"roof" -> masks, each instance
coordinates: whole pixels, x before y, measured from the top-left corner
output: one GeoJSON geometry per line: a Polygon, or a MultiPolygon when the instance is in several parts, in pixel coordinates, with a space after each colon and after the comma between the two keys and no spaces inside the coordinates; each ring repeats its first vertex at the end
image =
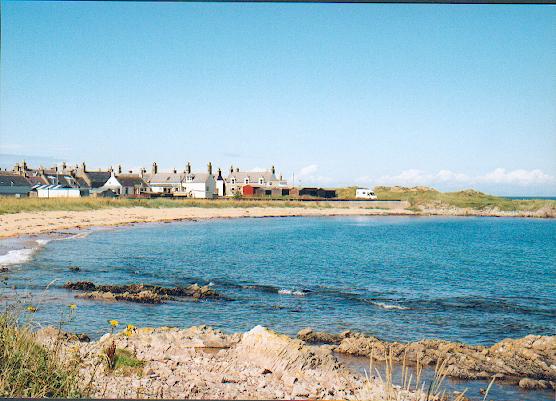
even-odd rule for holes
{"type": "Polygon", "coordinates": [[[143,178],[138,175],[132,174],[122,174],[117,176],[116,177],[116,178],[121,185],[125,187],[146,186],[146,182],[143,179],[143,178]]]}
{"type": "Polygon", "coordinates": [[[158,173],[156,174],[146,175],[145,178],[147,182],[152,185],[159,184],[175,184],[198,183],[204,183],[213,175],[206,173],[189,173],[191,174],[183,173],[158,173]]]}
{"type": "Polygon", "coordinates": [[[2,171],[1,173],[0,171],[0,186],[31,186],[28,180],[24,177],[20,175],[12,173],[2,171]]]}
{"type": "Polygon", "coordinates": [[[60,185],[66,187],[76,187],[79,185],[78,184],[75,178],[69,175],[59,174],[53,174],[53,175],[45,173],[47,179],[49,184],[56,185],[60,185]]]}
{"type": "Polygon", "coordinates": [[[265,182],[272,181],[276,181],[277,179],[274,174],[270,171],[252,171],[238,172],[234,171],[229,174],[226,178],[226,182],[230,182],[231,178],[235,178],[237,182],[244,182],[245,179],[248,178],[250,182],[258,182],[260,178],[263,178],[265,182]]]}
{"type": "Polygon", "coordinates": [[[93,188],[97,188],[101,187],[107,182],[111,175],[112,174],[108,171],[88,171],[83,174],[90,180],[92,189],[93,188]]]}
{"type": "Polygon", "coordinates": [[[48,181],[44,178],[41,176],[29,176],[31,177],[26,177],[27,180],[32,186],[37,185],[43,185],[48,184],[48,181]]]}
{"type": "Polygon", "coordinates": [[[79,190],[79,188],[76,188],[66,187],[62,185],[34,185],[32,189],[37,190],[79,190]]]}
{"type": "Polygon", "coordinates": [[[192,173],[188,175],[187,180],[188,183],[205,183],[209,177],[212,177],[212,175],[207,173],[192,173]]]}
{"type": "Polygon", "coordinates": [[[155,183],[156,184],[179,184],[185,182],[186,178],[186,173],[158,173],[156,174],[151,174],[146,177],[147,181],[151,184],[155,183]]]}

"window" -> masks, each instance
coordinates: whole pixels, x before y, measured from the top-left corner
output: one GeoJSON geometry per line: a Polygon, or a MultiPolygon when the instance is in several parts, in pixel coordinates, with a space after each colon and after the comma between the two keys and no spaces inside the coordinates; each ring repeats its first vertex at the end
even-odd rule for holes
{"type": "Polygon", "coordinates": [[[234,184],[236,183],[236,179],[235,178],[231,178],[231,183],[234,184]]]}
{"type": "Polygon", "coordinates": [[[264,183],[264,179],[262,178],[263,177],[259,178],[259,184],[263,184],[264,183]]]}
{"type": "Polygon", "coordinates": [[[245,185],[246,184],[249,184],[249,179],[247,176],[244,180],[245,185]]]}

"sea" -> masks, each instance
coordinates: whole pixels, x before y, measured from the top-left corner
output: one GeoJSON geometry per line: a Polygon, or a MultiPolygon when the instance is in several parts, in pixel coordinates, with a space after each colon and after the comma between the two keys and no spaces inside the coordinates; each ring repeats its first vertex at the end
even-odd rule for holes
{"type": "MultiPolygon", "coordinates": [[[[10,269],[0,274],[0,301],[9,302],[17,296],[22,305],[31,304],[39,308],[32,318],[36,325],[58,324],[62,320],[66,330],[86,333],[95,339],[110,330],[108,319],[140,327],[209,325],[227,332],[247,331],[259,324],[292,336],[304,327],[334,333],[350,330],[366,333],[388,341],[412,341],[434,338],[487,346],[506,338],[519,338],[529,334],[556,335],[556,220],[519,218],[378,216],[374,217],[303,217],[228,219],[165,223],[137,224],[123,227],[61,232],[48,235],[0,241],[0,265],[10,269]],[[225,297],[216,300],[172,301],[158,306],[122,302],[112,303],[74,299],[74,293],[61,288],[66,281],[91,281],[98,284],[121,284],[142,283],[166,286],[209,285],[225,297]],[[74,317],[67,319],[70,303],[78,304],[74,317]],[[70,271],[70,266],[78,266],[80,271],[70,271]]],[[[514,386],[495,386],[492,399],[554,400],[554,392],[522,392],[514,386]]],[[[463,383],[479,392],[488,383],[463,383]]],[[[367,361],[349,363],[361,369],[367,361]]],[[[462,384],[453,382],[454,389],[461,390],[462,384]]]]}

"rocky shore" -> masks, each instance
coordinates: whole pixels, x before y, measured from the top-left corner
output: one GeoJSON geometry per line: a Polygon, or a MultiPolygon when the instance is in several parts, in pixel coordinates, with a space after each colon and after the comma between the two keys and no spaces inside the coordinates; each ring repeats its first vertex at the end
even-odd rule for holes
{"type": "Polygon", "coordinates": [[[423,398],[421,393],[393,387],[376,379],[364,380],[351,372],[336,359],[329,347],[311,346],[300,340],[281,335],[259,326],[245,333],[228,335],[205,326],[199,326],[184,330],[175,328],[137,329],[129,327],[121,333],[104,335],[99,341],[85,342],[50,327],[43,329],[36,334],[37,341],[49,348],[61,346],[63,358],[78,368],[82,383],[92,397],[113,398],[134,398],[253,399],[297,399],[301,398],[328,399],[418,400],[423,398]],[[110,355],[122,358],[125,363],[109,363],[110,355]]]}
{"type": "Polygon", "coordinates": [[[297,337],[307,343],[332,344],[335,351],[346,354],[371,357],[376,360],[383,360],[391,354],[395,362],[406,362],[411,364],[434,365],[439,361],[446,361],[446,376],[462,379],[490,379],[494,376],[499,380],[510,382],[527,389],[556,389],[556,336],[540,336],[530,335],[520,339],[506,339],[497,343],[490,347],[469,345],[439,340],[424,340],[410,343],[386,342],[374,337],[348,331],[338,334],[316,332],[309,328],[299,331],[297,337]]]}
{"type": "Polygon", "coordinates": [[[200,286],[196,283],[186,287],[179,287],[167,288],[159,286],[141,284],[119,285],[97,285],[88,281],[83,281],[73,282],[69,281],[62,287],[69,290],[82,291],[76,298],[106,301],[124,301],[141,303],[158,304],[171,300],[176,300],[182,298],[191,298],[195,300],[206,298],[218,298],[219,294],[209,286],[200,286]]]}

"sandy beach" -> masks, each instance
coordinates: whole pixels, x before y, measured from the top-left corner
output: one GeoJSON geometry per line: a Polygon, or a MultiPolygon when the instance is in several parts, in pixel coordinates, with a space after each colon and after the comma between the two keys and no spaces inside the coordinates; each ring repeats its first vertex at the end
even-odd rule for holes
{"type": "Polygon", "coordinates": [[[123,207],[77,211],[50,211],[24,212],[0,215],[0,238],[40,234],[67,229],[80,228],[124,225],[134,223],[140,223],[223,218],[250,218],[309,216],[380,216],[393,215],[416,216],[469,216],[554,218],[554,210],[523,211],[502,211],[495,209],[478,210],[466,208],[424,208],[419,211],[406,209],[408,202],[400,202],[399,205],[391,206],[387,208],[368,208],[351,205],[333,206],[329,205],[314,207],[193,207],[165,208],[123,207]]]}
{"type": "Polygon", "coordinates": [[[306,216],[343,216],[366,215],[385,215],[390,214],[413,215],[413,212],[402,209],[387,210],[377,209],[343,208],[275,208],[271,207],[233,208],[203,208],[193,207],[156,209],[152,208],[133,207],[79,211],[62,211],[28,212],[0,215],[0,225],[2,229],[0,233],[0,238],[38,234],[67,229],[97,226],[112,226],[137,223],[223,218],[238,218],[253,217],[251,218],[306,216]]]}

